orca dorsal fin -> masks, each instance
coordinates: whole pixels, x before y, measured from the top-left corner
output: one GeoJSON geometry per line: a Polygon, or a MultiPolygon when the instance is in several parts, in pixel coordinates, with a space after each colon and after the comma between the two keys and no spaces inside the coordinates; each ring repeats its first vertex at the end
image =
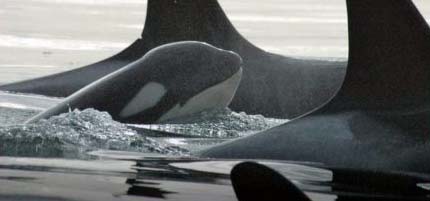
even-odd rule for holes
{"type": "Polygon", "coordinates": [[[216,47],[237,52],[242,56],[249,56],[260,55],[262,50],[258,48],[245,39],[234,27],[227,17],[217,0],[148,0],[146,20],[144,29],[142,33],[142,38],[146,45],[153,48],[163,44],[186,40],[192,40],[206,42],[216,47]]]}
{"type": "Polygon", "coordinates": [[[349,58],[347,72],[343,85],[336,96],[324,108],[331,111],[349,109],[387,110],[400,109],[408,109],[420,107],[427,107],[430,103],[430,28],[411,0],[347,0],[349,35],[349,58]]]}
{"type": "Polygon", "coordinates": [[[239,201],[256,201],[269,200],[273,201],[278,200],[305,201],[312,201],[306,194],[280,173],[264,165],[254,162],[244,162],[235,166],[232,170],[230,175],[232,183],[236,196],[239,201]]]}

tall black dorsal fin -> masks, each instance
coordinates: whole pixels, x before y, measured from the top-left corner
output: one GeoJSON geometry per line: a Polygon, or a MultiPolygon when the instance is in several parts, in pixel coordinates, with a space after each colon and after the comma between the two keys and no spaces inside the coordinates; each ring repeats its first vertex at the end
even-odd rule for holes
{"type": "Polygon", "coordinates": [[[430,105],[430,30],[425,20],[410,0],[347,0],[347,5],[349,24],[349,59],[347,72],[344,83],[339,92],[325,108],[330,111],[346,109],[383,109],[388,110],[406,108],[426,107],[430,105]]]}
{"type": "Polygon", "coordinates": [[[245,59],[264,55],[261,50],[253,45],[240,35],[229,20],[220,6],[217,0],[148,0],[146,21],[144,29],[142,33],[142,39],[139,39],[121,52],[109,58],[99,62],[73,70],[38,78],[13,83],[0,86],[0,90],[27,93],[31,93],[52,96],[64,97],[73,93],[92,82],[136,60],[141,57],[150,50],[161,45],[168,43],[186,40],[193,40],[206,42],[220,48],[237,52],[245,59]]]}
{"type": "Polygon", "coordinates": [[[225,14],[217,0],[148,0],[147,15],[144,29],[142,33],[142,38],[147,46],[155,47],[167,43],[185,40],[189,40],[202,41],[223,49],[232,50],[244,57],[260,54],[261,50],[253,45],[242,36],[234,27],[225,14]]]}

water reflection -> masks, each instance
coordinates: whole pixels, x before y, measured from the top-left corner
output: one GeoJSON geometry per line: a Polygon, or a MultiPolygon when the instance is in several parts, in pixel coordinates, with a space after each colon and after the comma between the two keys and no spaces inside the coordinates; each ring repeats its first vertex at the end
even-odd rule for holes
{"type": "MultiPolygon", "coordinates": [[[[78,160],[25,158],[0,157],[0,200],[72,200],[138,200],[169,200],[180,201],[209,200],[213,201],[222,200],[237,200],[230,178],[230,173],[233,167],[243,162],[235,160],[211,160],[191,158],[184,158],[148,157],[144,156],[139,159],[130,158],[115,160],[108,160],[104,159],[84,161],[78,160]]],[[[315,201],[396,200],[430,200],[430,192],[428,186],[430,179],[428,175],[397,172],[385,172],[328,168],[320,164],[287,162],[283,161],[259,161],[257,162],[277,172],[277,177],[266,177],[260,174],[255,174],[254,179],[260,176],[266,183],[285,180],[292,183],[311,200],[315,201]]],[[[291,195],[281,191],[282,195],[289,199],[291,195]]],[[[251,186],[262,182],[248,182],[251,186]]]]}
{"type": "Polygon", "coordinates": [[[160,183],[150,182],[146,182],[136,179],[132,179],[128,178],[126,182],[127,184],[131,185],[127,192],[128,195],[141,196],[151,197],[160,198],[166,198],[164,197],[168,194],[176,193],[162,190],[159,186],[160,186],[160,183]]]}
{"type": "MultiPolygon", "coordinates": [[[[260,161],[259,163],[266,165],[280,173],[284,178],[288,178],[312,200],[325,201],[333,200],[340,201],[371,200],[429,200],[429,191],[419,185],[420,184],[429,183],[430,177],[423,175],[405,173],[339,169],[333,168],[326,168],[318,164],[306,164],[266,161],[260,161]]],[[[193,159],[165,159],[150,158],[141,161],[137,161],[136,169],[138,170],[137,177],[128,181],[132,186],[130,192],[139,192],[139,195],[151,197],[158,196],[169,200],[169,193],[181,194],[186,193],[181,186],[186,186],[190,184],[198,184],[205,188],[205,193],[211,190],[210,185],[217,185],[225,187],[225,192],[231,192],[230,170],[236,165],[243,161],[224,161],[193,159]],[[164,188],[168,182],[177,182],[178,186],[171,186],[164,188]]],[[[270,181],[276,178],[269,178],[270,181]]]]}

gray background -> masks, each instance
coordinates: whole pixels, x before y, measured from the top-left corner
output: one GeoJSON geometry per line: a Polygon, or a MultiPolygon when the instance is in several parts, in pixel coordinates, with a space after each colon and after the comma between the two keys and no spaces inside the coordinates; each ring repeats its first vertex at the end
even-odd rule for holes
{"type": "MultiPolygon", "coordinates": [[[[0,0],[0,83],[14,81],[49,74],[74,68],[95,62],[114,54],[127,46],[140,35],[145,18],[146,6],[146,0],[0,0]]],[[[221,4],[234,24],[242,34],[252,42],[264,49],[281,54],[299,57],[317,57],[346,58],[348,50],[347,45],[347,25],[345,0],[255,0],[251,1],[243,0],[220,0],[221,4]]],[[[430,2],[425,0],[415,0],[416,5],[426,17],[430,19],[430,2]]]]}

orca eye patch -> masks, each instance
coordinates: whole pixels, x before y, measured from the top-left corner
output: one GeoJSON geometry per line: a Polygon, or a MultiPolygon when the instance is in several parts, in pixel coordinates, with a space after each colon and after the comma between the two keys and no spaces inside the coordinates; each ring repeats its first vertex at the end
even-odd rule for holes
{"type": "Polygon", "coordinates": [[[137,114],[147,109],[154,107],[168,91],[166,89],[162,84],[154,82],[149,82],[151,83],[146,84],[122,110],[119,115],[124,118],[137,114]]]}

